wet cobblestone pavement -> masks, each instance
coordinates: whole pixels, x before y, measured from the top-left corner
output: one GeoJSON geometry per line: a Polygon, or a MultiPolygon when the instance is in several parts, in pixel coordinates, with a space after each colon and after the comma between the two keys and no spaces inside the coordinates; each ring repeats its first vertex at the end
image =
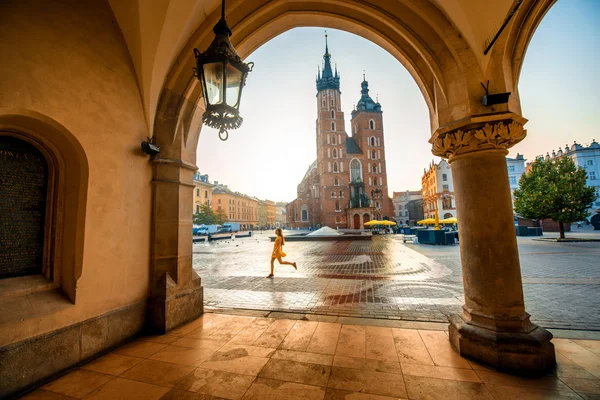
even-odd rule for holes
{"type": "MultiPolygon", "coordinates": [[[[202,278],[205,291],[205,306],[217,308],[237,308],[360,317],[446,322],[448,315],[459,312],[463,303],[463,294],[459,246],[434,246],[403,244],[401,236],[375,237],[373,241],[289,242],[285,244],[286,260],[298,262],[298,272],[287,266],[279,266],[276,261],[274,280],[264,278],[269,272],[269,259],[272,246],[267,234],[258,234],[254,237],[194,245],[194,267],[202,278]]],[[[527,311],[533,315],[534,321],[548,328],[581,329],[600,330],[600,243],[563,243],[537,242],[529,238],[518,238],[527,311]]]]}

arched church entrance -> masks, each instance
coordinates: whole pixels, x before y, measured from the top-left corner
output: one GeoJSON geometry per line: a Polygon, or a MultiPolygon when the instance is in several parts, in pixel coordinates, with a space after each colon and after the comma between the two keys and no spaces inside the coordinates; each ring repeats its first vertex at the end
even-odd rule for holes
{"type": "MultiPolygon", "coordinates": [[[[256,1],[236,2],[233,8],[239,6],[228,21],[233,29],[232,42],[243,58],[275,35],[298,26],[318,25],[341,29],[361,35],[389,51],[408,69],[422,92],[430,112],[432,153],[449,160],[452,165],[458,218],[464,222],[459,226],[465,299],[464,311],[450,319],[450,341],[460,353],[500,368],[512,370],[548,370],[554,363],[554,349],[547,331],[531,323],[525,309],[505,160],[506,150],[525,138],[525,118],[521,115],[517,84],[521,63],[528,43],[544,13],[552,4],[551,0],[522,2],[518,13],[497,38],[491,51],[481,48],[482,40],[472,41],[453,25],[448,16],[459,12],[449,7],[442,12],[433,2],[362,3],[358,9],[352,2],[296,2],[280,0],[271,2],[268,7],[251,7],[256,1]],[[493,81],[494,92],[513,92],[509,103],[493,108],[481,102],[480,82],[493,81]],[[487,211],[491,207],[497,211],[491,217],[487,211]]],[[[165,149],[164,156],[154,164],[155,200],[178,199],[195,171],[195,149],[200,132],[203,109],[198,81],[189,77],[194,64],[193,48],[206,49],[213,38],[209,31],[219,15],[216,11],[195,32],[184,47],[169,73],[161,92],[153,127],[156,142],[165,149]],[[179,176],[180,185],[174,185],[164,176],[179,176]]],[[[153,246],[152,277],[164,277],[166,273],[171,279],[153,279],[151,310],[156,325],[166,330],[200,313],[203,298],[200,278],[191,268],[190,254],[192,248],[182,244],[166,252],[157,245],[153,246]],[[168,281],[169,304],[163,294],[168,281]]],[[[163,243],[180,231],[177,241],[188,240],[188,210],[175,202],[172,206],[180,219],[174,221],[169,210],[157,210],[153,216],[153,239],[155,244],[163,243]]]]}

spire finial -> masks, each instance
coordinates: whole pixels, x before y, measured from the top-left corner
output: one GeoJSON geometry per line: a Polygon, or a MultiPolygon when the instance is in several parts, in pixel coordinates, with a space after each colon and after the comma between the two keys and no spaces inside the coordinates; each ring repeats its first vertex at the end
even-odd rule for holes
{"type": "Polygon", "coordinates": [[[363,81],[366,81],[365,74],[365,70],[363,70],[363,81]]]}
{"type": "Polygon", "coordinates": [[[326,54],[328,54],[328,42],[327,37],[328,39],[327,30],[325,30],[325,34],[326,48],[326,54]]]}

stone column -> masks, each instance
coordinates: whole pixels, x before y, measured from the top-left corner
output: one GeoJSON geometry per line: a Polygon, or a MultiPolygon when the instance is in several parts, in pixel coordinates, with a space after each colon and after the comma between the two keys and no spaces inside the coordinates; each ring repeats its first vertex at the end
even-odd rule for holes
{"type": "Polygon", "coordinates": [[[200,278],[192,268],[192,215],[191,210],[193,195],[193,175],[197,167],[182,160],[166,158],[158,158],[153,161],[154,167],[153,189],[152,242],[151,256],[150,297],[148,303],[147,321],[150,329],[156,332],[164,333],[184,323],[199,317],[203,312],[203,289],[200,278]]]}
{"type": "Polygon", "coordinates": [[[530,322],[529,317],[525,310],[520,267],[506,162],[507,149],[522,140],[527,133],[523,128],[524,119],[511,113],[499,115],[473,118],[459,128],[436,132],[431,140],[434,154],[448,158],[452,168],[459,234],[465,301],[462,314],[450,317],[450,342],[461,355],[505,371],[523,374],[543,374],[555,365],[554,345],[550,342],[552,336],[548,331],[530,322]]]}

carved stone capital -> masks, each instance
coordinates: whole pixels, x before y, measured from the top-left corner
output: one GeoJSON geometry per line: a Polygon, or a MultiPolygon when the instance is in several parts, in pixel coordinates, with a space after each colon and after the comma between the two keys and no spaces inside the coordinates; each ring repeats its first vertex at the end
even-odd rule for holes
{"type": "Polygon", "coordinates": [[[459,129],[443,133],[436,132],[431,139],[432,147],[432,153],[437,156],[450,159],[456,156],[477,151],[497,149],[507,149],[513,146],[525,138],[526,132],[522,123],[515,121],[499,121],[501,122],[486,123],[482,126],[465,130],[459,129]]]}

